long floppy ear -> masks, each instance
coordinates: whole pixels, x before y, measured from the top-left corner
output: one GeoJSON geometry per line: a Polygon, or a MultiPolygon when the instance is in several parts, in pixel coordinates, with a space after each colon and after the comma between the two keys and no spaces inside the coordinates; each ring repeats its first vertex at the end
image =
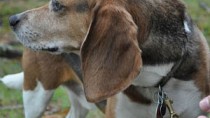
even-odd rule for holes
{"type": "Polygon", "coordinates": [[[122,7],[111,5],[106,5],[105,7],[99,8],[95,11],[93,19],[87,35],[82,47],[81,51],[82,63],[83,74],[84,80],[84,87],[86,96],[89,102],[97,102],[105,99],[125,89],[129,86],[139,73],[142,65],[141,52],[138,45],[137,36],[137,27],[133,20],[131,15],[122,7]]]}

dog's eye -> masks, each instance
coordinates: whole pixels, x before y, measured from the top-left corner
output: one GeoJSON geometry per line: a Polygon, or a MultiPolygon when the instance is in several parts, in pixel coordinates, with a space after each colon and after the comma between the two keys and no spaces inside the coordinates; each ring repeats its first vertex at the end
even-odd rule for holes
{"type": "Polygon", "coordinates": [[[52,9],[54,12],[58,12],[63,11],[65,7],[56,0],[52,0],[52,9]]]}

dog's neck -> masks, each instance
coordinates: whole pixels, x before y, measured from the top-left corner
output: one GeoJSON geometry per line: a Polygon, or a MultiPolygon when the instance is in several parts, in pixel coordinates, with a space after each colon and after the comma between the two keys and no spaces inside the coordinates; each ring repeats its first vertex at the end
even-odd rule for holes
{"type": "Polygon", "coordinates": [[[128,5],[128,11],[132,15],[135,22],[139,29],[138,38],[139,46],[142,51],[142,58],[144,66],[148,66],[161,65],[166,64],[175,63],[181,59],[183,54],[182,53],[187,47],[187,57],[185,61],[189,63],[181,65],[181,71],[175,73],[175,77],[182,80],[187,78],[191,79],[192,74],[188,74],[197,71],[197,64],[196,58],[198,57],[199,53],[196,48],[193,48],[194,46],[199,47],[199,43],[195,37],[191,34],[195,34],[193,24],[191,20],[188,16],[185,11],[185,6],[178,0],[176,2],[164,0],[156,0],[144,2],[145,1],[130,0],[128,5]],[[135,2],[142,2],[138,4],[135,2]],[[131,7],[132,5],[132,9],[129,9],[131,7]],[[186,32],[189,33],[190,34],[186,34],[186,32]]]}

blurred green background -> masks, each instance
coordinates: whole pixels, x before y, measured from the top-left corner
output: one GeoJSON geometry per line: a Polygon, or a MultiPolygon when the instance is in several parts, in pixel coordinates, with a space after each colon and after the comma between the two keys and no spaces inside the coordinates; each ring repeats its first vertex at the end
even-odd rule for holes
{"type": "MultiPolygon", "coordinates": [[[[21,51],[22,51],[22,45],[21,45],[16,41],[14,36],[9,27],[8,22],[8,17],[13,14],[21,12],[25,10],[29,9],[46,4],[48,0],[0,0],[0,47],[3,46],[10,46],[15,49],[21,51]]],[[[22,94],[21,91],[9,89],[4,86],[0,83],[0,118],[23,118],[22,98],[22,94]]],[[[191,14],[192,18],[204,34],[209,42],[210,42],[210,0],[184,0],[188,9],[189,14],[191,14]],[[209,10],[204,8],[207,7],[209,8],[209,10]]],[[[57,89],[50,105],[51,108],[54,107],[58,109],[56,115],[45,115],[45,117],[50,118],[62,118],[70,106],[70,104],[68,100],[68,97],[63,88],[61,88],[61,87],[57,89]]],[[[0,77],[5,76],[3,75],[10,74],[20,72],[21,72],[21,64],[20,59],[14,59],[0,58],[0,77]]],[[[89,113],[88,118],[101,118],[104,116],[98,111],[93,111],[89,113]]]]}

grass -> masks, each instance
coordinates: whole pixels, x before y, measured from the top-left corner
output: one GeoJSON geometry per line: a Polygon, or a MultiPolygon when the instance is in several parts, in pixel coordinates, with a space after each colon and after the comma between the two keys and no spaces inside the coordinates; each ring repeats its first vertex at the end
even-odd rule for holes
{"type": "MultiPolygon", "coordinates": [[[[17,1],[11,0],[2,0],[4,1],[0,1],[0,21],[2,21],[2,26],[0,26],[0,43],[4,40],[14,40],[14,36],[13,36],[9,27],[8,21],[8,17],[12,15],[23,11],[29,9],[45,4],[47,0],[15,0],[17,1]]],[[[207,12],[199,7],[199,5],[198,0],[184,0],[188,9],[189,13],[192,17],[194,21],[202,31],[210,42],[210,13],[207,12]]],[[[0,107],[3,106],[20,105],[22,104],[22,100],[21,91],[9,89],[0,84],[0,107]]],[[[11,60],[0,58],[0,77],[7,74],[20,72],[22,69],[21,70],[21,65],[19,60],[11,60]]],[[[57,106],[62,108],[62,111],[68,110],[70,106],[70,104],[68,100],[68,97],[66,93],[62,87],[59,87],[55,92],[54,96],[53,96],[51,104],[56,104],[57,106]]],[[[0,118],[23,118],[23,110],[21,107],[20,109],[8,110],[0,110],[0,118]]],[[[96,110],[97,111],[93,111],[88,114],[87,118],[101,118],[104,116],[100,112],[96,110]]],[[[210,0],[201,0],[203,1],[210,6],[210,0]]]]}
{"type": "MultiPolygon", "coordinates": [[[[9,89],[5,87],[0,84],[0,107],[3,106],[9,106],[13,105],[22,104],[22,100],[21,91],[17,91],[15,90],[9,89]]],[[[12,73],[16,73],[21,71],[22,70],[20,65],[20,61],[16,60],[12,60],[2,59],[0,57],[0,77],[7,74],[12,73]]],[[[23,114],[22,109],[19,109],[15,110],[0,110],[0,118],[22,118],[20,117],[24,115],[23,114]]]]}

